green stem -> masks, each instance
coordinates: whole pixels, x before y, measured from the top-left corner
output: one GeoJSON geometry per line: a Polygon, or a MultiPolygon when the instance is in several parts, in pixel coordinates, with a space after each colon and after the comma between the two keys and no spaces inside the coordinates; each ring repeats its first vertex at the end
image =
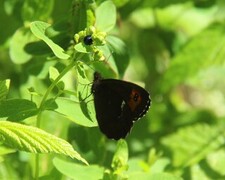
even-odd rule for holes
{"type": "MultiPolygon", "coordinates": [[[[41,115],[44,107],[44,103],[45,103],[49,95],[53,89],[64,75],[76,65],[75,56],[72,60],[72,62],[67,66],[66,67],[52,83],[47,90],[42,99],[39,107],[39,111],[37,117],[36,127],[40,128],[41,119],[41,115]]],[[[34,173],[35,179],[38,179],[39,175],[39,154],[36,154],[35,159],[35,175],[34,173]]],[[[77,59],[82,57],[82,55],[79,55],[81,56],[77,58],[77,59]]]]}
{"type": "Polygon", "coordinates": [[[39,107],[39,112],[37,116],[37,120],[36,127],[40,127],[41,115],[41,111],[42,113],[44,104],[50,93],[60,80],[68,71],[72,69],[72,68],[76,63],[76,61],[74,61],[66,67],[53,82],[49,87],[43,97],[39,107]]]}
{"type": "Polygon", "coordinates": [[[39,154],[36,154],[35,157],[35,172],[34,176],[35,178],[33,179],[38,180],[39,176],[39,154]]]}

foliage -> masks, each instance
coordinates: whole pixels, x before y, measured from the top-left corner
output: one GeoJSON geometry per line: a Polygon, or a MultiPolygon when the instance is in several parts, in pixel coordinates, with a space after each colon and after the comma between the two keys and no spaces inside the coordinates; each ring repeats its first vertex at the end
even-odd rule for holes
{"type": "Polygon", "coordinates": [[[225,41],[224,34],[225,20],[224,11],[225,5],[223,0],[211,0],[199,1],[189,0],[181,1],[175,0],[171,1],[101,0],[71,0],[63,2],[58,0],[41,1],[17,0],[6,0],[0,2],[0,18],[2,27],[0,33],[0,167],[0,179],[116,179],[224,179],[225,150],[224,146],[225,110],[225,84],[224,80],[225,64],[225,41]],[[92,84],[94,71],[98,71],[106,78],[117,78],[135,82],[141,82],[150,93],[152,101],[152,105],[148,113],[134,125],[132,131],[125,140],[116,141],[108,139],[100,133],[96,120],[92,96],[90,88],[92,84]],[[87,36],[93,37],[89,42],[84,41],[87,36]]]}

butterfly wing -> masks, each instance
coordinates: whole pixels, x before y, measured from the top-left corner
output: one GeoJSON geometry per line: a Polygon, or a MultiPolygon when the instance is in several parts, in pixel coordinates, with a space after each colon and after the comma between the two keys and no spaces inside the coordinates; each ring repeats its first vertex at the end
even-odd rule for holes
{"type": "Polygon", "coordinates": [[[113,79],[100,79],[102,80],[95,81],[92,87],[92,91],[94,95],[94,100],[96,113],[96,117],[99,125],[100,130],[109,138],[112,138],[117,140],[121,138],[125,138],[132,126],[134,121],[143,116],[147,111],[150,105],[150,98],[148,92],[141,87],[135,84],[129,82],[113,79]]]}

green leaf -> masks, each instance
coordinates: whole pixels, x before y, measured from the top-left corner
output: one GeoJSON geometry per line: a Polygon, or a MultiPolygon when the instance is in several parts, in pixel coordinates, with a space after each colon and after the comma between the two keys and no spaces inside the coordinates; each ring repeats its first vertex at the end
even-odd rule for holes
{"type": "Polygon", "coordinates": [[[110,35],[109,34],[106,38],[107,43],[109,46],[112,53],[113,51],[112,55],[114,58],[114,60],[118,69],[120,75],[122,78],[129,64],[129,59],[128,50],[124,42],[120,39],[114,36],[110,35]]]}
{"type": "Polygon", "coordinates": [[[57,170],[58,170],[63,174],[70,178],[75,179],[86,179],[91,180],[102,179],[104,169],[103,168],[96,165],[85,166],[69,162],[62,160],[58,158],[54,158],[53,161],[53,163],[57,170]]]}
{"type": "Polygon", "coordinates": [[[119,140],[117,144],[117,148],[113,158],[112,164],[112,168],[120,174],[119,170],[120,171],[121,171],[127,168],[128,154],[128,148],[127,144],[125,140],[121,139],[122,140],[119,140]]]}
{"type": "Polygon", "coordinates": [[[98,30],[106,32],[110,31],[115,25],[116,23],[116,8],[112,1],[105,1],[97,8],[95,12],[96,16],[96,21],[95,25],[98,30]]]}
{"type": "MultiPolygon", "coordinates": [[[[0,164],[3,160],[4,162],[5,157],[4,159],[4,156],[12,153],[14,153],[17,151],[15,149],[9,148],[2,145],[2,144],[1,142],[0,149],[0,164]]],[[[2,180],[1,174],[0,172],[0,176],[2,180]]]]}
{"type": "Polygon", "coordinates": [[[91,95],[90,86],[89,86],[91,82],[88,79],[86,75],[86,73],[83,65],[80,63],[77,67],[77,80],[79,83],[77,85],[77,89],[78,97],[80,104],[80,108],[82,111],[85,117],[89,119],[90,121],[94,121],[92,120],[96,118],[93,115],[95,114],[93,110],[93,103],[87,103],[90,101],[89,98],[90,97],[92,102],[92,100],[93,100],[91,95]]]}
{"type": "MultiPolygon", "coordinates": [[[[49,70],[49,77],[52,82],[55,80],[56,80],[56,79],[60,74],[56,68],[54,67],[50,67],[49,70]]],[[[63,90],[65,86],[64,82],[60,80],[61,81],[58,81],[56,86],[57,86],[58,89],[63,90]]]]}
{"type": "Polygon", "coordinates": [[[40,39],[42,39],[52,50],[55,55],[56,56],[61,59],[68,59],[70,56],[68,54],[64,53],[64,51],[60,46],[56,44],[47,36],[46,36],[45,32],[47,28],[51,26],[50,24],[44,22],[38,21],[34,21],[36,22],[32,22],[30,25],[31,30],[34,35],[40,39]]]}
{"type": "Polygon", "coordinates": [[[8,120],[13,121],[20,121],[32,116],[36,115],[38,110],[36,105],[34,102],[24,99],[7,99],[9,100],[2,101],[0,104],[0,117],[7,117],[8,120]]]}
{"type": "Polygon", "coordinates": [[[50,67],[49,70],[49,77],[53,82],[59,75],[59,74],[58,70],[54,67],[50,67]]]}
{"type": "Polygon", "coordinates": [[[49,98],[51,99],[46,100],[43,106],[43,109],[48,110],[54,110],[58,108],[58,107],[56,103],[54,98],[49,98]]]}
{"type": "Polygon", "coordinates": [[[137,173],[133,173],[130,177],[129,175],[129,180],[134,180],[138,179],[145,180],[182,180],[182,178],[168,173],[157,173],[153,174],[141,172],[137,173]]]}
{"type": "MultiPolygon", "coordinates": [[[[130,19],[135,25],[136,26],[142,29],[152,29],[150,28],[154,27],[155,22],[154,15],[153,15],[155,10],[156,9],[154,9],[149,6],[147,7],[149,8],[141,8],[133,12],[130,18],[130,19]]],[[[152,30],[148,31],[149,32],[152,30]]]]}
{"type": "Polygon", "coordinates": [[[219,149],[218,151],[213,152],[208,155],[206,161],[211,168],[215,171],[221,174],[222,175],[224,175],[224,171],[225,157],[225,152],[224,147],[223,149],[219,149]]]}
{"type": "Polygon", "coordinates": [[[162,80],[163,81],[158,84],[162,87],[163,91],[167,91],[175,86],[184,82],[189,78],[193,77],[198,73],[205,70],[213,65],[219,65],[224,63],[225,47],[225,38],[223,38],[224,30],[224,26],[218,24],[214,24],[209,27],[203,31],[196,36],[180,51],[177,54],[172,60],[169,67],[162,80]],[[210,36],[210,41],[208,40],[210,36]]]}
{"type": "Polygon", "coordinates": [[[159,159],[150,167],[151,173],[157,173],[164,172],[166,169],[170,164],[170,160],[165,158],[160,158],[162,159],[159,159]]]}
{"type": "Polygon", "coordinates": [[[175,133],[162,139],[162,144],[166,146],[168,148],[173,152],[173,165],[177,167],[177,166],[181,166],[183,167],[192,165],[199,162],[201,160],[205,158],[206,158],[207,154],[208,154],[214,151],[223,145],[221,138],[224,138],[224,125],[219,124],[221,125],[214,126],[206,124],[195,124],[197,125],[187,127],[180,129],[175,133]]]}
{"type": "Polygon", "coordinates": [[[18,64],[22,64],[28,62],[31,58],[32,56],[25,51],[25,46],[29,43],[35,40],[35,38],[29,30],[29,29],[22,27],[23,28],[19,28],[14,34],[11,40],[10,47],[10,57],[14,63],[18,64]]]}
{"type": "MultiPolygon", "coordinates": [[[[60,98],[60,97],[56,99],[56,104],[57,102],[58,108],[55,110],[70,120],[80,125],[88,127],[93,127],[97,126],[97,122],[95,119],[94,108],[93,103],[89,102],[88,101],[88,106],[90,103],[90,107],[92,107],[92,112],[89,112],[90,117],[91,115],[91,120],[85,116],[82,110],[81,111],[80,103],[76,102],[73,100],[65,98],[60,98]]],[[[90,109],[89,107],[88,109],[90,109]]]]}
{"type": "Polygon", "coordinates": [[[54,0],[47,0],[49,1],[43,0],[25,0],[21,11],[22,16],[24,21],[30,21],[30,22],[38,19],[41,20],[47,20],[51,14],[54,6],[54,0]]]}
{"type": "Polygon", "coordinates": [[[6,80],[0,81],[0,101],[5,100],[9,90],[10,80],[8,79],[6,80]]]}
{"type": "Polygon", "coordinates": [[[91,48],[87,46],[84,45],[84,43],[79,43],[75,45],[74,48],[77,52],[86,53],[87,53],[91,52],[91,48]]]}
{"type": "Polygon", "coordinates": [[[16,152],[15,151],[14,149],[10,148],[0,145],[0,156],[12,153],[16,152]]]}
{"type": "Polygon", "coordinates": [[[55,136],[48,133],[38,128],[34,127],[6,121],[0,121],[0,140],[5,144],[13,148],[23,151],[25,151],[33,153],[54,153],[58,154],[65,155],[83,162],[83,163],[88,164],[86,160],[81,157],[73,148],[68,142],[55,136]]]}

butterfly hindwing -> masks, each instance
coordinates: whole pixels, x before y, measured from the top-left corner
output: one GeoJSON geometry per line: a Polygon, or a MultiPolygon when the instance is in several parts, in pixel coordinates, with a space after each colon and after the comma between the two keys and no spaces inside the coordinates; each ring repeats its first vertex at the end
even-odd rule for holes
{"type": "Polygon", "coordinates": [[[96,116],[100,129],[108,138],[112,138],[117,140],[126,136],[130,130],[133,124],[133,121],[135,121],[146,113],[150,105],[150,98],[148,92],[141,87],[135,84],[129,82],[113,79],[102,79],[100,74],[95,74],[94,82],[92,86],[92,92],[94,96],[94,103],[96,112],[96,116]]]}

